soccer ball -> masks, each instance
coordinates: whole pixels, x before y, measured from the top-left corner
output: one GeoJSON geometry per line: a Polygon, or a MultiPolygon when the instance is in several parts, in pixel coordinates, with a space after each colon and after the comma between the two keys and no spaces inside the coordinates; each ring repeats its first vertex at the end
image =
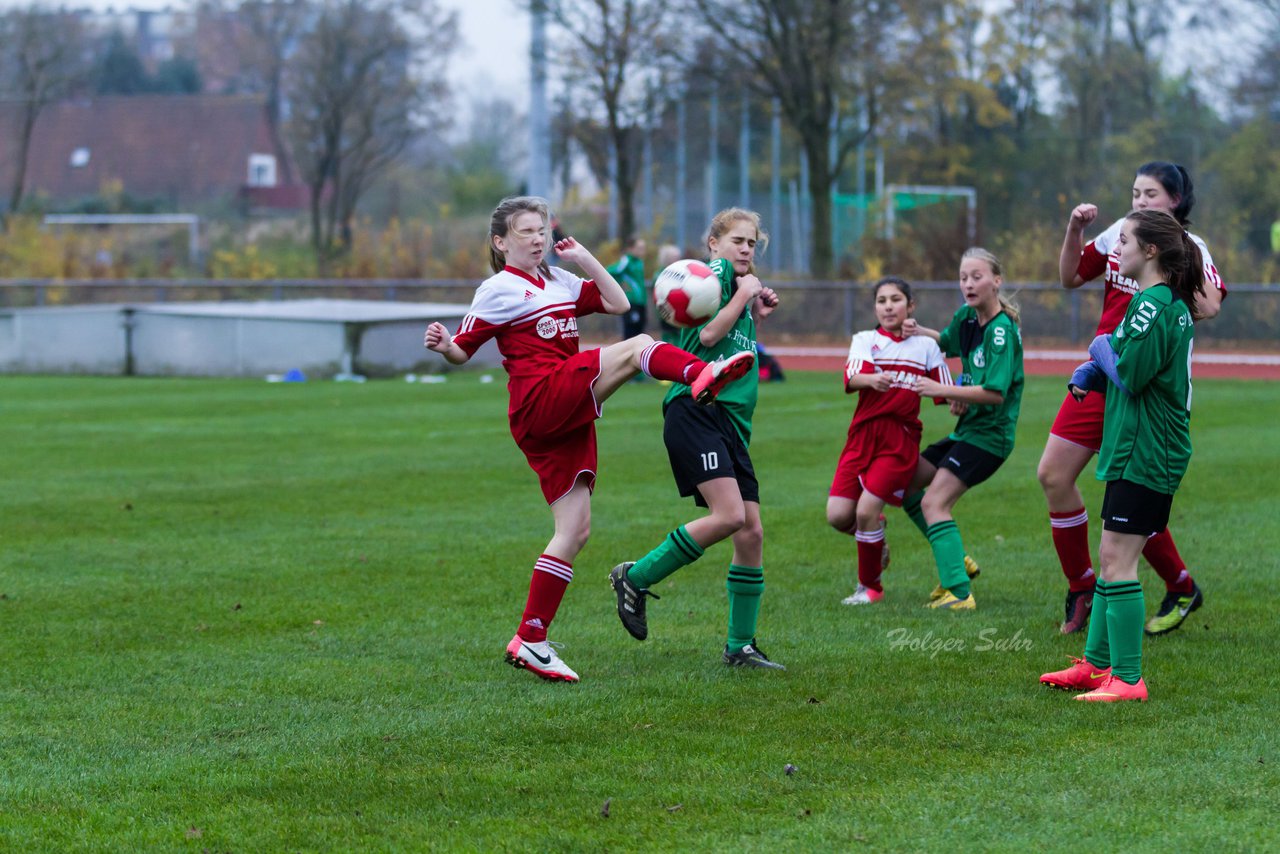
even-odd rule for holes
{"type": "Polygon", "coordinates": [[[658,311],[663,319],[674,326],[687,328],[700,326],[710,320],[720,308],[721,294],[721,285],[718,278],[708,265],[700,261],[686,259],[675,262],[664,269],[655,280],[654,296],[658,311]]]}

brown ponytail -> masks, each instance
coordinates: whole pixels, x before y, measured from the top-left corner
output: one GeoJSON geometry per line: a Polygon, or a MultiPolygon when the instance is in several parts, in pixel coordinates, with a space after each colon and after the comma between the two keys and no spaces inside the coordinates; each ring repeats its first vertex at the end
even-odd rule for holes
{"type": "Polygon", "coordinates": [[[1204,261],[1198,246],[1178,221],[1169,213],[1149,209],[1130,213],[1127,218],[1134,222],[1133,235],[1141,246],[1154,246],[1157,251],[1156,260],[1166,282],[1177,297],[1183,301],[1191,311],[1193,319],[1199,319],[1196,298],[1204,295],[1204,261]]]}

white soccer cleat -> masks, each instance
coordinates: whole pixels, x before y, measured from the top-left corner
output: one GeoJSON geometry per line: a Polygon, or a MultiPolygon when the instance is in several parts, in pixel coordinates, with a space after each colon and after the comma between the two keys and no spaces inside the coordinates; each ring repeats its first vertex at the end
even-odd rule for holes
{"type": "Polygon", "coordinates": [[[547,680],[560,680],[568,682],[579,682],[579,676],[560,659],[549,641],[530,643],[516,634],[506,648],[505,661],[518,669],[526,669],[547,680]]]}
{"type": "Polygon", "coordinates": [[[884,595],[883,591],[875,591],[870,589],[859,583],[856,588],[855,593],[842,600],[841,604],[846,605],[864,605],[877,603],[881,601],[884,595]]]}

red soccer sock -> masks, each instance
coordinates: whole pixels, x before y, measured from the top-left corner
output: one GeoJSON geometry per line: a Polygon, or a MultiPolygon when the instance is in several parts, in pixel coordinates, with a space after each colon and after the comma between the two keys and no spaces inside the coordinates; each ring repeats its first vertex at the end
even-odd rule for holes
{"type": "Polygon", "coordinates": [[[571,565],[553,556],[543,554],[537,559],[532,575],[528,597],[517,633],[523,640],[536,643],[546,640],[548,627],[554,618],[573,573],[571,565]]]}
{"type": "Polygon", "coordinates": [[[707,363],[688,352],[660,340],[646,348],[641,354],[640,365],[643,372],[654,379],[670,381],[683,384],[691,384],[707,363]]]}
{"type": "Polygon", "coordinates": [[[854,534],[857,541],[858,582],[872,591],[883,592],[881,581],[882,567],[882,556],[885,542],[884,528],[869,532],[858,531],[854,534]]]}
{"type": "Polygon", "coordinates": [[[1164,530],[1150,537],[1144,547],[1143,555],[1164,582],[1169,592],[1188,594],[1192,592],[1194,583],[1176,547],[1170,532],[1166,526],[1164,530]]]}
{"type": "Polygon", "coordinates": [[[1086,509],[1082,507],[1076,510],[1065,512],[1050,512],[1050,520],[1053,543],[1058,555],[1063,573],[1073,592],[1091,589],[1095,586],[1096,577],[1093,571],[1088,538],[1088,518],[1086,509]]]}

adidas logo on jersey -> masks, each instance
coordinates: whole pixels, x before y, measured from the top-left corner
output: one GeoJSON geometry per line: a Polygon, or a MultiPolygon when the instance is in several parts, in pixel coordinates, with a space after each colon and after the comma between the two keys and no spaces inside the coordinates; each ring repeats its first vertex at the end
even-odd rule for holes
{"type": "Polygon", "coordinates": [[[524,293],[524,298],[523,296],[524,302],[535,298],[535,294],[531,291],[526,289],[524,293]]]}

